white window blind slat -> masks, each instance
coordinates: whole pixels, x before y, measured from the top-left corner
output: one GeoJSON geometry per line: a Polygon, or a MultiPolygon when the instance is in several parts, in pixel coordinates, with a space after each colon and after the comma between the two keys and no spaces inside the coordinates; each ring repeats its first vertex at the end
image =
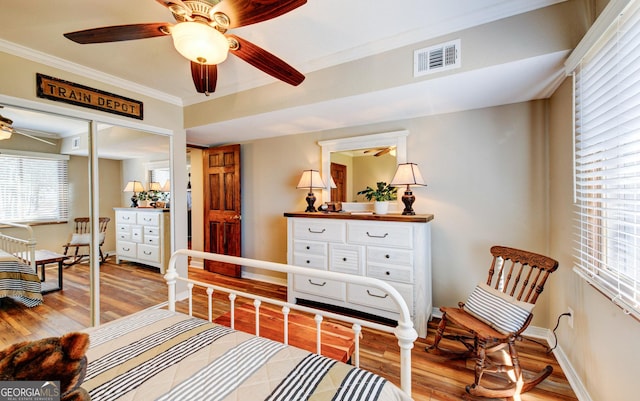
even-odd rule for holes
{"type": "Polygon", "coordinates": [[[574,271],[628,312],[640,318],[640,4],[636,1],[628,8],[585,56],[575,72],[575,197],[577,209],[575,225],[578,233],[575,250],[576,263],[574,271]]]}
{"type": "Polygon", "coordinates": [[[68,180],[68,171],[67,160],[57,158],[49,159],[44,156],[35,157],[22,155],[0,154],[0,168],[4,172],[4,176],[0,183],[0,220],[16,222],[39,222],[62,221],[68,219],[69,209],[68,180]]]}

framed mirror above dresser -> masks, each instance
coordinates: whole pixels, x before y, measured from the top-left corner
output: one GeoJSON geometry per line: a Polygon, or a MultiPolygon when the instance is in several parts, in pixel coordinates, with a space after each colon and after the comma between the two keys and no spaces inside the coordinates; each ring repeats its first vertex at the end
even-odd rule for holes
{"type": "MultiPolygon", "coordinates": [[[[329,186],[332,162],[339,160],[341,155],[361,156],[368,153],[367,159],[379,161],[378,169],[372,167],[369,161],[366,173],[358,173],[357,169],[351,168],[348,172],[347,197],[343,201],[351,202],[355,201],[355,194],[367,186],[375,186],[377,181],[390,182],[398,163],[407,163],[407,137],[410,132],[406,130],[395,131],[337,139],[320,141],[318,143],[322,150],[322,158],[321,173],[324,181],[329,186]],[[372,178],[370,172],[382,169],[381,174],[372,178]],[[395,154],[395,161],[386,161],[390,153],[395,154]],[[367,178],[357,175],[368,174],[367,178]],[[379,158],[375,155],[385,155],[379,158]]],[[[322,201],[326,202],[331,200],[331,190],[328,186],[322,192],[322,201]]],[[[354,157],[351,159],[364,158],[366,157],[354,157]]]]}

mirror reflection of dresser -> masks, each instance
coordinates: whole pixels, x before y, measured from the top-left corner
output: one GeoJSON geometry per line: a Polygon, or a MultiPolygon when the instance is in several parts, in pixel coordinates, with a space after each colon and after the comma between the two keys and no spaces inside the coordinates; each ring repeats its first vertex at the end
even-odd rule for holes
{"type": "Polygon", "coordinates": [[[116,215],[116,260],[118,264],[123,260],[139,263],[159,268],[161,274],[164,274],[170,257],[170,217],[169,209],[143,208],[114,208],[116,215]]]}

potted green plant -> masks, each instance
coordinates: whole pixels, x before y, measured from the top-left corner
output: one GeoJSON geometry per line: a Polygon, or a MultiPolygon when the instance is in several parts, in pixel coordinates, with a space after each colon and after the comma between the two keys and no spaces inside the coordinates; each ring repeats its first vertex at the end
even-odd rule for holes
{"type": "Polygon", "coordinates": [[[397,199],[397,188],[390,185],[385,182],[377,182],[375,189],[368,186],[363,190],[356,193],[359,195],[364,195],[367,200],[374,201],[374,212],[377,214],[386,214],[388,210],[388,201],[395,200],[397,199]]]}
{"type": "Polygon", "coordinates": [[[146,191],[142,191],[138,193],[137,196],[139,203],[139,207],[146,207],[148,206],[149,198],[150,200],[149,193],[146,191]]]}

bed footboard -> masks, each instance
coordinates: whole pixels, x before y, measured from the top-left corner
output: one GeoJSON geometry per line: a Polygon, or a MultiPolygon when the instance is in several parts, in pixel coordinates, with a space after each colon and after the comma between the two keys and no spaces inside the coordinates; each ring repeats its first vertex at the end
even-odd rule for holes
{"type": "Polygon", "coordinates": [[[33,271],[36,272],[35,259],[35,255],[36,241],[34,235],[33,230],[30,226],[26,225],[9,222],[0,222],[0,226],[8,226],[18,229],[20,236],[10,235],[4,232],[0,232],[0,250],[13,255],[21,259],[30,265],[33,271]]]}
{"type": "MultiPolygon", "coordinates": [[[[194,285],[206,288],[208,297],[208,319],[212,321],[212,295],[214,291],[222,291],[229,294],[231,313],[231,324],[233,324],[234,302],[237,297],[253,299],[257,312],[262,302],[278,306],[282,308],[286,324],[286,316],[290,310],[314,314],[317,325],[316,353],[320,353],[321,346],[320,331],[320,324],[325,317],[351,324],[354,332],[355,351],[353,361],[355,365],[359,367],[359,340],[361,327],[365,327],[394,334],[397,338],[400,351],[401,382],[400,386],[405,393],[411,396],[411,351],[418,336],[412,322],[407,304],[397,290],[386,282],[371,278],[305,268],[290,265],[238,257],[183,249],[175,251],[170,259],[168,269],[165,276],[168,286],[168,307],[171,311],[175,311],[176,296],[176,285],[179,280],[188,284],[189,314],[192,314],[192,305],[191,290],[194,285]],[[284,273],[300,273],[320,279],[334,280],[373,287],[385,292],[394,301],[400,316],[396,328],[344,315],[299,305],[233,290],[219,286],[179,277],[175,265],[178,259],[186,256],[252,267],[284,273]]],[[[259,334],[259,313],[256,313],[256,334],[259,334]]],[[[285,323],[284,334],[285,344],[287,341],[287,332],[285,323]]]]}

